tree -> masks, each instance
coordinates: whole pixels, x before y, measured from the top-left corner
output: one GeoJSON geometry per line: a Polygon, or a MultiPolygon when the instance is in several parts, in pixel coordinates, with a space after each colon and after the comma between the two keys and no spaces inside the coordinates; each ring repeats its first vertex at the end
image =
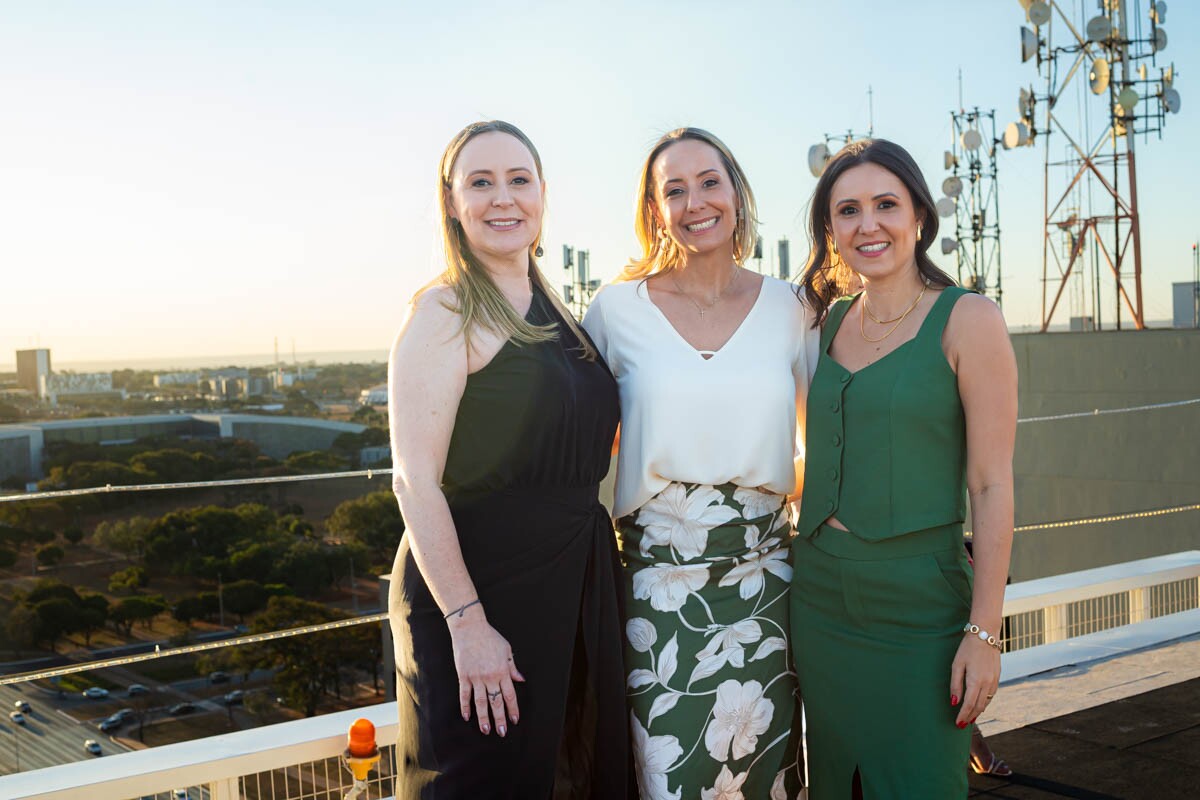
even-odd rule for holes
{"type": "Polygon", "coordinates": [[[131,566],[111,574],[108,583],[108,590],[115,594],[121,593],[134,594],[140,589],[145,587],[149,583],[145,569],[139,566],[131,566]]]}
{"type": "Polygon", "coordinates": [[[14,551],[0,546],[0,569],[7,569],[14,566],[18,558],[18,554],[14,551]]]}
{"type": "Polygon", "coordinates": [[[81,597],[81,602],[76,630],[85,636],[85,647],[90,647],[90,638],[93,633],[103,627],[108,618],[109,610],[109,601],[101,594],[88,594],[81,597]]]}
{"type": "MultiPolygon", "coordinates": [[[[273,683],[277,692],[290,706],[303,709],[306,716],[314,716],[319,701],[329,685],[336,680],[336,674],[342,655],[342,644],[335,631],[273,640],[254,648],[236,648],[232,657],[242,671],[264,668],[275,669],[273,683]]],[[[252,626],[252,632],[261,633],[337,620],[343,616],[320,604],[292,597],[272,597],[264,612],[258,616],[252,626]]]]}
{"type": "Polygon", "coordinates": [[[390,491],[378,491],[339,504],[325,522],[325,527],[329,534],[336,538],[360,543],[370,550],[372,563],[390,565],[405,529],[395,497],[390,491]]]}
{"type": "Polygon", "coordinates": [[[77,605],[61,597],[54,597],[37,603],[33,608],[37,616],[37,623],[35,640],[49,643],[51,650],[55,650],[58,639],[67,634],[77,630],[79,609],[77,605]]]}
{"type": "Polygon", "coordinates": [[[38,613],[27,605],[21,604],[12,608],[5,622],[5,632],[15,648],[30,648],[38,639],[40,621],[38,613]]]}
{"type": "Polygon", "coordinates": [[[59,563],[65,556],[65,551],[57,545],[53,544],[46,544],[37,549],[35,555],[38,563],[44,566],[53,566],[59,563]]]}
{"type": "Polygon", "coordinates": [[[286,458],[285,463],[289,468],[304,472],[324,472],[344,470],[348,467],[347,459],[333,453],[325,451],[309,451],[293,453],[286,458]]]}
{"type": "Polygon", "coordinates": [[[146,539],[152,522],[144,517],[136,516],[129,519],[110,522],[102,522],[97,525],[93,537],[93,542],[99,547],[119,553],[132,563],[136,559],[143,557],[146,539]]]}
{"type": "Polygon", "coordinates": [[[223,588],[223,599],[225,607],[230,612],[238,615],[240,622],[244,623],[245,615],[253,613],[265,607],[268,601],[268,596],[264,587],[256,581],[250,580],[242,580],[226,584],[223,588]]]}
{"type": "Polygon", "coordinates": [[[217,594],[209,592],[204,592],[198,594],[182,598],[178,601],[172,610],[172,616],[178,621],[189,627],[193,621],[200,619],[207,619],[213,617],[219,609],[217,594]]]}
{"type": "Polygon", "coordinates": [[[72,526],[65,529],[62,534],[64,539],[70,544],[75,545],[79,544],[84,535],[83,531],[77,526],[72,526]]]}
{"type": "Polygon", "coordinates": [[[331,584],[331,574],[326,550],[320,543],[310,540],[299,540],[290,546],[280,561],[274,575],[279,581],[287,584],[301,597],[314,597],[331,584]]]}
{"type": "Polygon", "coordinates": [[[152,629],[153,618],[167,609],[167,605],[161,596],[135,596],[122,599],[111,608],[110,618],[117,627],[127,636],[131,635],[133,625],[138,622],[143,622],[148,629],[152,629]]]}

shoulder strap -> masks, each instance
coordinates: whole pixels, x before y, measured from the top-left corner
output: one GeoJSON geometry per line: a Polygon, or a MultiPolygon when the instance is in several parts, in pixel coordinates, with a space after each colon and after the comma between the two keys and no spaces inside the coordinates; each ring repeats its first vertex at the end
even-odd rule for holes
{"type": "Polygon", "coordinates": [[[840,298],[833,303],[828,312],[821,336],[820,345],[822,354],[826,353],[829,347],[853,301],[857,298],[858,294],[840,298]]]}
{"type": "Polygon", "coordinates": [[[973,292],[967,289],[956,286],[951,286],[944,289],[930,310],[918,334],[919,338],[933,339],[940,342],[942,334],[955,304],[960,297],[973,292]]]}

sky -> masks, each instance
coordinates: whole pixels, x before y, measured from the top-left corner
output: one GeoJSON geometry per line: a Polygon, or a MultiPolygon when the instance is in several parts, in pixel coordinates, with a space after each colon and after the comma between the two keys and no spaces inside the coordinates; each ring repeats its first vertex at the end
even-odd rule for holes
{"type": "MultiPolygon", "coordinates": [[[[1033,62],[1020,62],[1018,29],[1026,21],[1018,0],[971,2],[864,0],[855,3],[777,2],[474,2],[208,0],[204,2],[0,0],[0,365],[11,364],[16,348],[50,347],[55,364],[268,353],[274,340],[303,352],[387,350],[413,292],[442,269],[434,200],[437,161],[450,138],[471,120],[500,117],[521,126],[541,151],[548,188],[545,271],[552,283],[562,282],[561,244],[590,250],[593,277],[610,280],[636,251],[632,202],[641,161],[659,134],[682,124],[708,128],[729,144],[756,190],[764,239],[790,238],[794,273],[808,251],[803,222],[815,180],[806,168],[808,148],[830,134],[873,129],[912,151],[937,197],[960,89],[965,107],[995,108],[998,131],[1015,118],[1020,86],[1045,87],[1033,62]]],[[[1170,282],[1191,280],[1191,243],[1200,237],[1193,187],[1200,178],[1200,130],[1187,76],[1200,55],[1200,7],[1174,1],[1164,22],[1170,42],[1159,63],[1176,62],[1183,112],[1169,117],[1162,139],[1137,140],[1146,317],[1170,319],[1170,282]]],[[[1038,146],[999,153],[999,206],[1005,315],[1014,328],[1040,320],[1043,150],[1038,146]]],[[[1064,94],[1061,113],[1096,137],[1104,106],[1081,88],[1064,94]]],[[[1061,0],[1063,11],[1076,20],[1093,15],[1095,0],[1061,0]]],[[[954,258],[935,256],[953,274],[954,258]]]]}

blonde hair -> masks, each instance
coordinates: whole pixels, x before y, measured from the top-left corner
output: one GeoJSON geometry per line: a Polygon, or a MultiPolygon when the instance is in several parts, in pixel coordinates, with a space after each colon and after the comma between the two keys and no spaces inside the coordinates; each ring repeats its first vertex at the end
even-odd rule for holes
{"type": "MultiPolygon", "coordinates": [[[[473,253],[461,223],[449,214],[452,174],[458,157],[466,144],[481,134],[495,132],[507,134],[518,140],[533,157],[539,182],[544,180],[541,158],[530,140],[517,126],[498,120],[474,122],[459,132],[449,143],[441,158],[438,171],[437,199],[441,215],[441,228],[447,267],[437,282],[454,290],[456,303],[450,309],[461,316],[460,328],[469,350],[471,333],[479,326],[519,345],[540,343],[553,340],[558,336],[557,324],[535,325],[528,322],[518,313],[499,289],[485,267],[473,253]]],[[[596,356],[596,352],[572,315],[537,267],[536,256],[543,234],[541,228],[528,248],[529,278],[549,299],[581,346],[582,357],[592,361],[596,356]]]]}
{"type": "Polygon", "coordinates": [[[700,141],[714,148],[719,155],[725,170],[733,184],[737,198],[739,215],[736,221],[733,239],[733,256],[735,263],[740,266],[754,253],[758,242],[756,201],[745,174],[727,146],[712,133],[695,127],[681,127],[664,134],[652,148],[641,171],[635,205],[635,231],[642,248],[642,257],[631,259],[618,280],[640,280],[658,272],[677,268],[682,265],[683,255],[677,244],[661,225],[654,209],[655,200],[651,183],[653,167],[658,157],[670,146],[684,140],[700,141]]]}

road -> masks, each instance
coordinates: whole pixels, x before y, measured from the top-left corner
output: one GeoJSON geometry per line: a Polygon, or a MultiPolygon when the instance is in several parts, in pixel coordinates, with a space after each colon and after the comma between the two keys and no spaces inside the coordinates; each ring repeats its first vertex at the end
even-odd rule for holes
{"type": "Polygon", "coordinates": [[[99,731],[94,724],[81,723],[54,707],[58,706],[73,711],[84,711],[89,702],[81,697],[58,698],[30,685],[0,687],[0,707],[3,711],[0,721],[0,774],[9,774],[97,757],[84,752],[83,744],[86,739],[95,739],[101,746],[103,754],[108,755],[128,750],[99,731]],[[7,716],[18,699],[24,699],[32,706],[32,712],[26,714],[26,725],[18,725],[7,716]]]}

